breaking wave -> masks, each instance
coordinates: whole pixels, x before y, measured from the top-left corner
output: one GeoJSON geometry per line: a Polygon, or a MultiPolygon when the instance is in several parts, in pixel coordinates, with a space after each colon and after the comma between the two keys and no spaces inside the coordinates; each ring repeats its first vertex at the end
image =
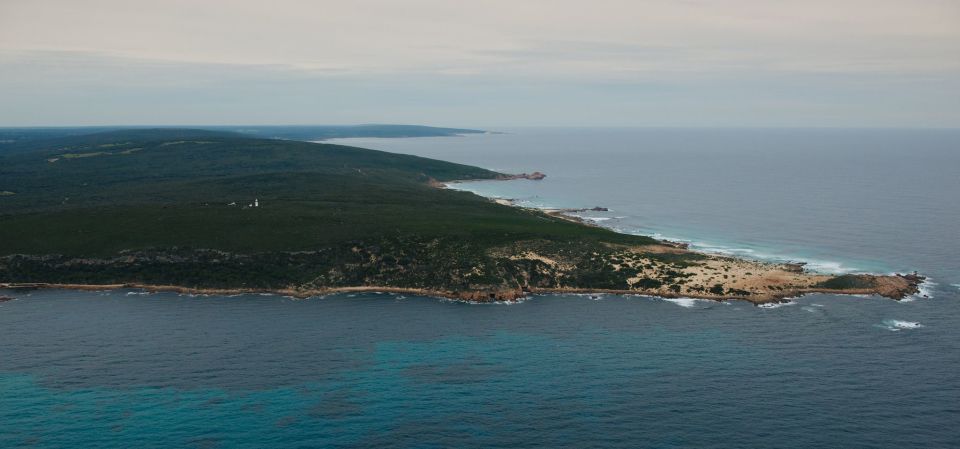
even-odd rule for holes
{"type": "Polygon", "coordinates": [[[798,303],[791,301],[786,301],[787,302],[757,304],[757,307],[767,309],[774,309],[782,307],[795,305],[798,303]]]}
{"type": "Polygon", "coordinates": [[[905,330],[912,330],[924,327],[921,323],[901,320],[891,319],[887,319],[882,321],[881,325],[878,326],[894,332],[905,330]]]}
{"type": "Polygon", "coordinates": [[[926,278],[918,287],[918,292],[912,295],[910,295],[900,300],[900,302],[911,302],[920,299],[930,299],[934,297],[933,292],[938,284],[939,283],[933,282],[931,278],[926,278]]]}
{"type": "Polygon", "coordinates": [[[709,302],[710,300],[695,298],[681,297],[679,298],[658,298],[664,301],[673,303],[682,307],[688,308],[692,308],[697,307],[698,303],[703,302],[709,302]]]}
{"type": "Polygon", "coordinates": [[[810,304],[812,305],[804,306],[803,305],[802,310],[812,313],[823,313],[824,310],[822,305],[810,304]]]}
{"type": "Polygon", "coordinates": [[[125,294],[128,296],[132,296],[136,295],[141,296],[145,296],[154,294],[154,292],[146,291],[129,291],[125,294]]]}
{"type": "Polygon", "coordinates": [[[767,262],[782,263],[802,263],[807,270],[814,272],[828,274],[844,274],[862,272],[860,268],[848,265],[843,262],[798,256],[792,256],[776,254],[755,249],[737,246],[729,246],[703,241],[674,237],[656,232],[651,234],[622,228],[610,227],[613,231],[636,235],[649,235],[657,239],[689,244],[690,249],[703,252],[728,256],[733,256],[767,262]]]}

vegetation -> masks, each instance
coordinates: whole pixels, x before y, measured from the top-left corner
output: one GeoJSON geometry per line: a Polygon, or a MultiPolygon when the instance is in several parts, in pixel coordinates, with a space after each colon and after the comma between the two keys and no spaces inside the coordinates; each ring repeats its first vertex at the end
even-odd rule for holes
{"type": "Polygon", "coordinates": [[[651,238],[624,235],[537,212],[499,205],[469,193],[436,188],[431,183],[462,179],[494,179],[502,175],[479,168],[417,157],[336,145],[253,138],[219,131],[157,129],[117,131],[23,142],[0,154],[0,191],[15,190],[18,194],[0,197],[0,282],[112,283],[135,282],[207,287],[252,287],[263,288],[380,285],[456,290],[510,288],[529,283],[558,286],[564,282],[546,267],[509,257],[520,246],[584,263],[568,274],[570,283],[609,288],[626,287],[627,274],[615,272],[598,257],[580,260],[583,254],[609,254],[613,245],[645,245],[655,243],[651,238]]]}
{"type": "Polygon", "coordinates": [[[817,284],[817,287],[823,288],[840,290],[863,289],[869,289],[874,288],[876,283],[873,278],[859,275],[848,274],[838,276],[817,284]]]}

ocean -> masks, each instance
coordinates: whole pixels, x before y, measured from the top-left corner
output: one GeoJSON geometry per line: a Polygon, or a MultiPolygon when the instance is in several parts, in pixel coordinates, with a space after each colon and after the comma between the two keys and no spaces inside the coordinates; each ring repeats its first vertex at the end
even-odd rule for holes
{"type": "Polygon", "coordinates": [[[811,295],[767,308],[744,303],[606,295],[542,295],[514,304],[473,305],[426,297],[365,293],[296,300],[279,296],[194,296],[121,290],[99,292],[32,291],[0,306],[0,447],[73,448],[77,447],[572,448],[770,448],[960,448],[960,252],[960,130],[712,129],[523,129],[462,137],[337,140],[342,143],[476,165],[506,172],[545,172],[545,181],[473,182],[451,186],[533,207],[584,208],[603,206],[610,211],[583,213],[585,218],[620,231],[686,241],[695,248],[767,260],[803,261],[813,270],[828,272],[919,272],[930,278],[922,293],[901,302],[875,297],[811,295]]]}

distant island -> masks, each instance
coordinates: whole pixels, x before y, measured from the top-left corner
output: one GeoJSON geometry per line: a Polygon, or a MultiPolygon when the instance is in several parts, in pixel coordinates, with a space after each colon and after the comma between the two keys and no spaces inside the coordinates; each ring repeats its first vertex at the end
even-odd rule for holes
{"type": "Polygon", "coordinates": [[[682,245],[642,236],[626,235],[576,221],[562,212],[524,209],[444,187],[446,183],[462,180],[544,179],[542,172],[514,175],[443,161],[346,146],[301,141],[336,137],[450,135],[484,131],[462,129],[373,125],[365,127],[248,127],[241,129],[118,129],[96,132],[2,129],[0,152],[0,288],[140,288],[149,290],[220,294],[267,292],[303,297],[350,291],[405,292],[474,301],[510,301],[535,293],[564,292],[591,293],[602,292],[713,299],[740,299],[760,304],[809,293],[876,294],[897,299],[916,293],[923,278],[917,275],[833,275],[810,273],[797,264],[775,264],[695,252],[682,245]]]}

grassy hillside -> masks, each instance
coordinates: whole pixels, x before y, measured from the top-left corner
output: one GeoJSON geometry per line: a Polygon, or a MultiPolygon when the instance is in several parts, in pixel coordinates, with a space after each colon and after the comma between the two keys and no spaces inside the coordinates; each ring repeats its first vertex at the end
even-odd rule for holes
{"type": "Polygon", "coordinates": [[[626,236],[539,213],[495,204],[473,194],[434,188],[431,181],[497,178],[500,174],[479,168],[418,157],[336,145],[252,138],[218,131],[157,129],[119,131],[25,142],[0,156],[0,214],[0,282],[159,282],[219,287],[313,285],[361,285],[375,281],[385,285],[456,288],[516,285],[515,275],[525,269],[492,255],[519,244],[581,252],[611,244],[641,245],[654,242],[650,238],[626,236]],[[260,207],[248,207],[257,198],[260,207]]]}

